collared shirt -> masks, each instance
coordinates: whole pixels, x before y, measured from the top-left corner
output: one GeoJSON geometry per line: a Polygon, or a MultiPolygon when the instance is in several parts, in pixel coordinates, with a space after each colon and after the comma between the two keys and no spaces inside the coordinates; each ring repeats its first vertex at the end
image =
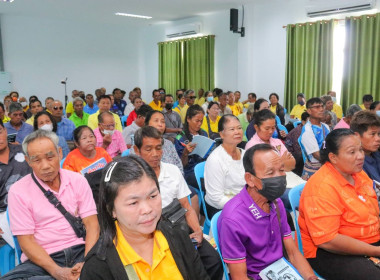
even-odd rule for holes
{"type": "Polygon", "coordinates": [[[162,110],[161,106],[161,102],[160,100],[158,104],[157,104],[153,101],[155,100],[151,101],[148,105],[154,110],[155,110],[161,111],[162,110]]]}
{"type": "Polygon", "coordinates": [[[227,105],[231,110],[233,115],[237,116],[241,114],[242,113],[242,109],[241,111],[240,108],[238,105],[234,104],[232,105],[227,105]]]}
{"type": "Polygon", "coordinates": [[[135,109],[135,107],[131,101],[130,103],[128,103],[124,110],[124,115],[127,116],[135,109]]]}
{"type": "Polygon", "coordinates": [[[127,102],[125,100],[121,99],[120,102],[121,103],[117,103],[116,99],[114,105],[116,105],[118,109],[115,113],[120,117],[124,115],[124,111],[127,105],[127,102]]]}
{"type": "Polygon", "coordinates": [[[332,112],[334,112],[336,114],[337,118],[342,119],[343,115],[342,107],[339,105],[335,103],[334,102],[332,112]]]}
{"type": "Polygon", "coordinates": [[[378,182],[380,182],[380,152],[376,151],[378,152],[375,152],[370,155],[365,155],[365,160],[364,164],[363,169],[370,178],[377,181],[378,182]]]}
{"type": "Polygon", "coordinates": [[[270,105],[270,109],[275,115],[276,113],[277,105],[273,106],[274,105],[270,105]]]}
{"type": "MultiPolygon", "coordinates": [[[[164,108],[162,111],[165,120],[166,128],[182,128],[183,127],[180,115],[176,112],[172,110],[171,112],[168,111],[164,108]]],[[[166,133],[165,132],[164,137],[170,137],[175,138],[177,135],[177,133],[166,133]]]]}
{"type": "Polygon", "coordinates": [[[373,188],[373,182],[363,171],[351,175],[355,182],[353,186],[337,171],[331,163],[327,162],[308,180],[302,193],[300,201],[299,214],[299,223],[302,239],[304,255],[307,258],[316,258],[317,246],[332,240],[339,234],[345,235],[369,244],[374,243],[380,240],[379,221],[379,210],[377,197],[373,188]]]}
{"type": "Polygon", "coordinates": [[[189,107],[186,103],[185,106],[180,110],[180,114],[181,120],[184,125],[185,122],[186,114],[189,107]]]}
{"type": "Polygon", "coordinates": [[[77,127],[88,124],[88,119],[90,115],[87,113],[83,111],[83,115],[81,119],[74,111],[69,118],[74,124],[77,127]]]}
{"type": "Polygon", "coordinates": [[[160,173],[158,179],[162,201],[162,208],[163,208],[170,204],[175,198],[180,199],[184,198],[191,194],[191,192],[181,172],[178,167],[172,164],[161,162],[160,165],[160,173]]]}
{"type": "Polygon", "coordinates": [[[4,124],[10,121],[10,119],[5,113],[2,121],[3,123],[4,124]]]}
{"type": "Polygon", "coordinates": [[[227,263],[239,263],[246,262],[248,276],[254,279],[262,279],[258,276],[259,272],[275,261],[283,257],[282,243],[281,239],[291,238],[291,231],[287,221],[286,211],[280,198],[276,200],[280,212],[281,228],[277,217],[276,207],[274,203],[270,203],[270,214],[263,211],[254,201],[244,186],[240,193],[230,200],[224,207],[218,221],[218,227],[220,247],[223,259],[227,263]]]}
{"type": "Polygon", "coordinates": [[[239,102],[235,102],[235,105],[239,107],[242,114],[244,106],[242,102],[238,101],[239,102]]]}
{"type": "MultiPolygon", "coordinates": [[[[25,177],[15,183],[10,189],[8,197],[9,199],[9,215],[12,233],[15,235],[33,235],[36,242],[49,254],[60,251],[66,248],[85,243],[83,239],[77,237],[73,229],[66,219],[48,200],[43,193],[35,183],[30,175],[26,175],[25,177]]],[[[97,214],[96,208],[91,189],[87,181],[82,175],[68,170],[60,169],[59,173],[61,184],[58,192],[53,190],[35,175],[36,178],[44,189],[49,190],[57,197],[68,212],[75,216],[83,218],[97,214]]],[[[20,259],[24,262],[27,258],[23,253],[20,259]]]]}
{"type": "Polygon", "coordinates": [[[364,105],[365,104],[360,104],[362,105],[359,105],[362,110],[367,110],[364,105]]]}
{"type": "Polygon", "coordinates": [[[133,145],[131,137],[140,127],[134,122],[132,124],[123,129],[122,135],[124,140],[127,145],[133,145]]]}
{"type": "MultiPolygon", "coordinates": [[[[73,104],[71,100],[67,105],[66,108],[66,114],[72,114],[74,111],[73,104]]],[[[86,106],[86,104],[83,100],[83,106],[86,106]]]]}
{"type": "Polygon", "coordinates": [[[9,150],[9,159],[7,164],[0,162],[0,212],[4,212],[7,207],[7,195],[10,188],[14,183],[26,175],[31,173],[31,169],[25,159],[25,156],[22,150],[22,145],[8,144],[9,150]]]}
{"type": "Polygon", "coordinates": [[[22,122],[22,124],[20,128],[18,130],[13,127],[10,121],[6,123],[5,122],[4,126],[7,130],[7,135],[13,134],[17,134],[16,137],[15,141],[21,144],[22,144],[23,141],[25,137],[34,131],[33,126],[30,125],[24,122],[22,122]]]}
{"type": "Polygon", "coordinates": [[[301,117],[302,113],[306,111],[306,105],[302,105],[302,107],[300,104],[296,104],[298,105],[295,105],[290,113],[290,115],[293,115],[295,119],[296,118],[300,120],[301,120],[301,117]]]}
{"type": "MultiPolygon", "coordinates": [[[[120,154],[127,149],[127,147],[124,140],[121,132],[117,130],[114,130],[114,132],[112,136],[112,140],[106,150],[108,153],[112,158],[120,154]]],[[[103,143],[103,137],[100,132],[99,128],[94,129],[94,131],[97,141],[97,147],[102,147],[103,143]]]]}
{"type": "Polygon", "coordinates": [[[79,172],[89,166],[93,163],[102,158],[104,158],[105,159],[107,163],[111,161],[112,161],[112,159],[108,153],[101,147],[95,147],[96,153],[94,158],[88,158],[81,154],[81,153],[78,148],[75,149],[68,154],[63,164],[63,169],[65,169],[70,170],[75,172],[79,172]]]}
{"type": "Polygon", "coordinates": [[[32,115],[31,117],[26,120],[26,123],[31,125],[34,126],[34,117],[36,116],[32,115]]]}
{"type": "MultiPolygon", "coordinates": [[[[281,156],[287,151],[286,147],[280,139],[278,139],[271,137],[269,140],[269,144],[274,148],[275,148],[280,155],[281,156]]],[[[252,147],[258,144],[262,144],[265,143],[258,135],[258,133],[256,133],[250,140],[246,145],[245,148],[247,150],[251,147],[252,147]]]]}
{"type": "Polygon", "coordinates": [[[73,140],[73,132],[75,129],[76,128],[74,123],[70,120],[62,117],[61,121],[57,123],[58,128],[57,129],[57,133],[55,133],[59,136],[63,136],[67,142],[73,140]]]}
{"type": "Polygon", "coordinates": [[[306,154],[309,158],[310,162],[319,162],[319,160],[318,160],[312,156],[312,153],[319,152],[322,146],[325,139],[330,131],[327,125],[323,123],[320,123],[320,126],[314,125],[313,126],[309,120],[303,127],[302,129],[301,136],[301,142],[305,151],[306,154]]]}
{"type": "MultiPolygon", "coordinates": [[[[99,109],[97,112],[89,116],[88,121],[88,126],[92,129],[94,130],[95,129],[98,127],[98,121],[99,109]]],[[[120,130],[118,131],[122,132],[122,127],[120,119],[118,115],[111,112],[113,114],[115,122],[115,129],[120,130]]]]}
{"type": "Polygon", "coordinates": [[[201,129],[202,129],[210,136],[209,130],[208,128],[207,117],[208,117],[209,118],[210,122],[210,127],[212,132],[217,133],[218,133],[218,124],[221,117],[218,115],[214,123],[211,118],[210,119],[207,115],[206,117],[205,115],[202,122],[201,129]]]}
{"type": "Polygon", "coordinates": [[[202,98],[196,98],[194,102],[194,104],[196,104],[202,106],[205,102],[206,101],[204,97],[200,97],[202,98]]]}
{"type": "Polygon", "coordinates": [[[152,258],[153,262],[151,266],[135,251],[125,238],[117,221],[116,222],[116,237],[117,243],[114,239],[115,246],[123,266],[132,264],[134,270],[140,280],[161,279],[165,279],[182,280],[183,278],[177,266],[165,237],[160,230],[156,230],[154,233],[154,237],[153,254],[152,258]]]}
{"type": "Polygon", "coordinates": [[[93,107],[92,109],[88,104],[85,107],[84,105],[83,111],[90,115],[94,114],[95,113],[100,109],[98,107],[94,102],[93,107]]]}
{"type": "Polygon", "coordinates": [[[249,124],[247,117],[247,114],[245,113],[243,113],[237,116],[239,120],[243,130],[243,141],[247,141],[246,132],[247,128],[249,124]]]}

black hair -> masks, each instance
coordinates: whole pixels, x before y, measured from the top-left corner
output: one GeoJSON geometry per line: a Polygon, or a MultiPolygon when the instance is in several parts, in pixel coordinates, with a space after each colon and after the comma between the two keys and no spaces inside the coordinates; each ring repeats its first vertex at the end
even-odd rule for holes
{"type": "Polygon", "coordinates": [[[38,100],[38,97],[35,95],[33,95],[29,97],[29,103],[31,103],[31,100],[34,99],[38,100]]]}
{"type": "Polygon", "coordinates": [[[380,105],[380,101],[376,101],[371,104],[369,109],[372,110],[374,110],[379,103],[380,105]]]}
{"type": "Polygon", "coordinates": [[[218,123],[218,131],[219,133],[224,130],[226,123],[227,123],[232,120],[230,119],[235,119],[239,122],[240,122],[238,118],[232,114],[227,114],[223,115],[220,119],[218,123]]]}
{"type": "Polygon", "coordinates": [[[254,154],[258,151],[267,151],[274,150],[274,149],[271,145],[267,144],[258,144],[253,146],[247,150],[246,151],[243,158],[243,164],[245,172],[252,173],[250,174],[256,175],[256,174],[253,162],[254,162],[253,157],[254,159],[254,154]]]}
{"type": "Polygon", "coordinates": [[[161,139],[161,144],[163,145],[164,143],[164,139],[163,141],[162,135],[155,127],[149,126],[144,126],[136,131],[134,135],[134,143],[136,147],[140,150],[142,147],[144,138],[148,138],[161,139]]]}
{"type": "Polygon", "coordinates": [[[369,94],[365,94],[367,95],[364,95],[362,99],[363,103],[366,102],[373,102],[373,96],[369,94]]]}
{"type": "Polygon", "coordinates": [[[79,141],[82,134],[85,129],[89,129],[91,133],[95,136],[94,132],[93,131],[90,127],[86,125],[84,125],[77,127],[73,132],[73,136],[74,140],[78,145],[79,143],[79,141]]]}
{"type": "Polygon", "coordinates": [[[272,93],[269,95],[269,99],[273,96],[274,96],[278,99],[276,100],[279,101],[279,95],[276,93],[272,93]]]}
{"type": "Polygon", "coordinates": [[[223,90],[219,88],[215,88],[214,91],[217,97],[219,97],[223,92],[223,90]]]}
{"type": "Polygon", "coordinates": [[[185,122],[183,128],[183,130],[187,139],[191,142],[193,138],[193,137],[189,130],[188,122],[188,118],[190,118],[190,119],[197,115],[197,114],[202,113],[204,114],[204,112],[201,106],[197,104],[194,104],[189,107],[186,113],[185,122]]]}
{"type": "Polygon", "coordinates": [[[98,118],[98,123],[103,123],[103,119],[104,115],[108,115],[113,117],[114,118],[113,114],[111,112],[107,111],[100,113],[97,118],[98,118]]]}
{"type": "Polygon", "coordinates": [[[173,98],[174,100],[173,95],[169,94],[165,94],[165,101],[167,97],[173,98]]]}
{"type": "Polygon", "coordinates": [[[0,126],[4,128],[5,128],[2,120],[0,118],[0,126]]]}
{"type": "Polygon", "coordinates": [[[137,110],[136,111],[136,115],[139,116],[146,117],[149,112],[153,111],[153,109],[148,105],[144,104],[137,110]]]}
{"type": "Polygon", "coordinates": [[[0,106],[3,110],[5,113],[5,108],[3,103],[1,102],[0,101],[0,106]]]}
{"type": "Polygon", "coordinates": [[[29,106],[31,107],[33,103],[38,102],[39,102],[42,108],[42,104],[40,100],[38,99],[32,99],[34,100],[30,101],[29,106]]]}
{"type": "Polygon", "coordinates": [[[380,117],[378,116],[373,112],[364,110],[365,111],[360,111],[354,114],[354,115],[350,122],[350,129],[355,132],[359,133],[361,137],[370,127],[380,127],[380,117]]]}
{"type": "Polygon", "coordinates": [[[210,110],[212,106],[216,104],[216,106],[217,104],[219,108],[220,107],[218,102],[214,101],[213,101],[209,102],[209,103],[207,107],[208,110],[210,110]]]}
{"type": "Polygon", "coordinates": [[[298,93],[297,95],[297,99],[299,97],[305,98],[305,95],[302,93],[298,93]]]}
{"type": "Polygon", "coordinates": [[[248,93],[248,96],[251,95],[251,97],[257,99],[257,95],[254,93],[248,93]]]}
{"type": "Polygon", "coordinates": [[[117,90],[121,91],[120,88],[114,88],[112,92],[112,95],[114,95],[117,90]]]}
{"type": "Polygon", "coordinates": [[[262,98],[259,98],[254,104],[254,110],[255,112],[259,111],[261,104],[265,102],[268,102],[269,105],[269,103],[266,99],[262,98]]]}
{"type": "Polygon", "coordinates": [[[340,129],[335,129],[330,132],[327,136],[325,140],[325,143],[320,150],[320,160],[321,164],[323,164],[327,162],[330,162],[329,155],[331,153],[337,155],[339,151],[341,144],[344,139],[345,138],[349,136],[355,135],[355,133],[350,129],[342,128],[340,129]]]}
{"type": "Polygon", "coordinates": [[[301,118],[302,121],[307,121],[307,119],[308,119],[310,115],[306,112],[306,111],[302,113],[301,118]]]}
{"type": "Polygon", "coordinates": [[[159,92],[159,90],[158,89],[154,89],[152,92],[152,95],[153,97],[155,92],[159,92]]]}
{"type": "Polygon", "coordinates": [[[143,100],[142,99],[142,98],[138,96],[137,96],[133,99],[132,104],[134,104],[137,99],[143,100]]]}
{"type": "Polygon", "coordinates": [[[37,129],[38,131],[38,118],[43,115],[44,115],[48,116],[53,126],[53,132],[56,132],[57,130],[57,123],[56,121],[51,114],[45,111],[41,111],[36,114],[34,118],[34,124],[33,124],[35,132],[37,129]]]}
{"type": "Polygon", "coordinates": [[[184,94],[179,94],[178,97],[177,101],[178,100],[179,100],[184,97],[184,94]]]}
{"type": "Polygon", "coordinates": [[[144,176],[146,176],[154,181],[159,191],[159,186],[156,174],[146,161],[141,158],[134,155],[131,155],[127,157],[121,157],[106,165],[102,172],[102,177],[100,182],[99,195],[99,221],[101,237],[100,240],[100,245],[97,251],[98,256],[104,256],[105,248],[111,247],[116,236],[116,231],[115,220],[113,216],[114,204],[116,198],[121,189],[127,187],[135,182],[140,182],[144,176]],[[106,177],[109,178],[106,183],[106,177]]]}
{"type": "Polygon", "coordinates": [[[156,110],[151,110],[153,111],[150,111],[146,114],[145,119],[145,124],[147,127],[151,118],[154,114],[158,113],[162,115],[164,118],[164,114],[160,111],[156,110]]]}
{"type": "Polygon", "coordinates": [[[93,94],[89,93],[87,94],[86,95],[86,99],[88,96],[92,96],[93,98],[93,94]]]}
{"type": "Polygon", "coordinates": [[[254,114],[254,124],[258,126],[258,127],[265,121],[270,119],[274,119],[275,121],[276,116],[271,110],[267,109],[262,109],[264,110],[259,111],[254,114]]]}
{"type": "Polygon", "coordinates": [[[111,97],[108,95],[100,95],[98,98],[98,102],[99,102],[103,99],[107,99],[111,102],[109,103],[112,103],[111,97]]]}
{"type": "Polygon", "coordinates": [[[324,104],[322,100],[320,99],[322,98],[314,97],[312,98],[310,98],[306,103],[306,108],[310,108],[312,105],[317,104],[324,104]]]}

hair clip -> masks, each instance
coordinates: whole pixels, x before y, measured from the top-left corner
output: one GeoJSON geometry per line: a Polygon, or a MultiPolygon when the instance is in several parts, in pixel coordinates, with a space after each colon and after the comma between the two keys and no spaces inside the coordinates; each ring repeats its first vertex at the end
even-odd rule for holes
{"type": "Polygon", "coordinates": [[[326,143],[327,142],[323,141],[323,145],[322,149],[326,149],[326,143]]]}
{"type": "Polygon", "coordinates": [[[110,167],[109,167],[105,176],[104,182],[109,182],[112,174],[113,169],[114,169],[117,164],[117,162],[112,162],[110,167]]]}

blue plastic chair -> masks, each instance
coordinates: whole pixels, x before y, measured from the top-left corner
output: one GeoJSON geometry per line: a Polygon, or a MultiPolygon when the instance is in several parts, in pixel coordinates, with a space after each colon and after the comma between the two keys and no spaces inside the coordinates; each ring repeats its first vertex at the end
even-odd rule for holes
{"type": "Polygon", "coordinates": [[[278,129],[286,132],[286,134],[288,134],[288,130],[287,129],[284,125],[280,124],[277,124],[278,129]]]}
{"type": "Polygon", "coordinates": [[[208,234],[209,234],[211,222],[209,218],[208,218],[205,201],[204,198],[205,195],[202,189],[201,180],[201,178],[204,178],[204,174],[205,162],[200,162],[202,163],[198,163],[194,168],[194,171],[198,186],[199,190],[199,199],[201,202],[202,207],[205,215],[205,220],[203,229],[203,233],[208,234]]]}
{"type": "Polygon", "coordinates": [[[60,168],[63,168],[64,160],[65,162],[66,157],[64,158],[60,161],[60,168]]]}
{"type": "MultiPolygon", "coordinates": [[[[18,241],[17,237],[13,235],[13,238],[15,247],[14,251],[15,249],[15,255],[18,261],[18,264],[22,263],[21,262],[21,255],[22,253],[21,248],[18,241]]],[[[6,213],[7,219],[10,226],[10,222],[8,209],[7,207],[6,213]]]]}
{"type": "Polygon", "coordinates": [[[300,146],[303,160],[304,164],[307,160],[307,158],[306,151],[305,151],[301,142],[301,135],[298,139],[299,146],[300,146]]]}
{"type": "Polygon", "coordinates": [[[227,268],[227,266],[224,262],[221,253],[219,243],[219,239],[217,225],[218,219],[222,211],[220,211],[214,215],[211,220],[211,229],[216,246],[217,251],[222,261],[225,278],[225,280],[229,280],[229,276],[227,268]]]}
{"type": "Polygon", "coordinates": [[[302,240],[298,223],[298,216],[296,211],[298,210],[300,198],[302,192],[306,183],[303,183],[295,187],[290,190],[288,195],[291,207],[291,209],[294,214],[295,224],[297,237],[298,247],[301,253],[303,254],[302,240]]]}
{"type": "Polygon", "coordinates": [[[293,122],[294,129],[295,128],[302,122],[300,121],[297,121],[293,122]]]}
{"type": "Polygon", "coordinates": [[[127,119],[128,117],[128,115],[124,116],[126,115],[123,116],[120,118],[122,126],[122,128],[125,128],[127,119]]]}
{"type": "Polygon", "coordinates": [[[15,267],[15,251],[10,245],[6,244],[0,248],[0,276],[4,275],[15,267]]]}
{"type": "Polygon", "coordinates": [[[128,149],[124,151],[121,155],[122,157],[127,156],[130,154],[130,149],[128,149]]]}

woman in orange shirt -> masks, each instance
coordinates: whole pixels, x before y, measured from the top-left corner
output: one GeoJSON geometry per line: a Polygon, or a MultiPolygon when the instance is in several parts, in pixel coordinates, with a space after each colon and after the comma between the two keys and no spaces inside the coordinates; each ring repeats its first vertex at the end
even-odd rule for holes
{"type": "Polygon", "coordinates": [[[87,126],[80,126],[74,130],[73,135],[75,143],[77,148],[70,152],[67,156],[63,164],[63,168],[84,174],[93,172],[104,167],[108,162],[112,161],[112,159],[108,153],[104,149],[100,147],[96,147],[96,138],[92,129],[87,126]]]}
{"type": "Polygon", "coordinates": [[[362,169],[364,162],[364,153],[359,138],[350,129],[338,129],[333,131],[327,136],[324,148],[320,150],[321,161],[323,165],[308,181],[301,195],[299,211],[300,211],[299,222],[301,232],[304,254],[315,271],[325,279],[343,280],[358,279],[380,279],[380,268],[376,266],[372,260],[376,261],[380,256],[379,208],[376,194],[373,187],[373,182],[362,169]]]}

